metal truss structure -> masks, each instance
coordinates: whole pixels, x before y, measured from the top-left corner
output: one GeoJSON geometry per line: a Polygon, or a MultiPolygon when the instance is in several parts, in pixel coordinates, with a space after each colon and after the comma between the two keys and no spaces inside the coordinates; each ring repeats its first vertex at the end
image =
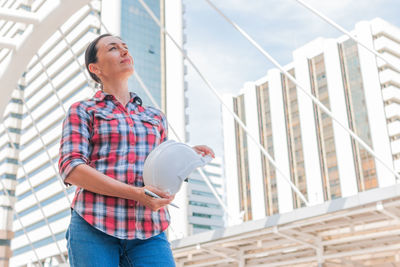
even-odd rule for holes
{"type": "Polygon", "coordinates": [[[18,83],[30,61],[45,42],[75,13],[84,6],[91,2],[88,0],[73,1],[73,5],[70,0],[59,0],[55,1],[35,0],[37,1],[29,0],[23,1],[1,0],[0,5],[0,84],[2,84],[2,97],[0,99],[0,114],[3,114],[6,106],[10,101],[12,91],[17,87],[18,83]],[[24,2],[29,2],[29,10],[24,9],[24,2]]]}
{"type": "Polygon", "coordinates": [[[179,267],[184,266],[198,267],[203,266],[236,266],[240,267],[261,266],[323,266],[327,267],[342,266],[400,266],[400,184],[385,188],[380,188],[364,192],[354,196],[333,200],[320,205],[302,208],[286,214],[278,214],[259,220],[247,222],[218,231],[212,231],[199,234],[172,242],[174,256],[179,267]]]}

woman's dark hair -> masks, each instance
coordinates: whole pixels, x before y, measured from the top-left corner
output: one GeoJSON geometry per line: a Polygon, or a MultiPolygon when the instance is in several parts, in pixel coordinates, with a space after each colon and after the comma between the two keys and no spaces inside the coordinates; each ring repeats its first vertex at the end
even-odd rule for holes
{"type": "Polygon", "coordinates": [[[97,44],[101,38],[102,39],[103,37],[112,36],[114,35],[108,34],[103,34],[99,36],[89,44],[85,52],[85,62],[86,68],[93,80],[100,84],[101,84],[101,81],[99,77],[98,77],[93,73],[89,70],[89,64],[94,63],[96,63],[98,59],[97,57],[97,53],[98,49],[97,48],[97,44]]]}

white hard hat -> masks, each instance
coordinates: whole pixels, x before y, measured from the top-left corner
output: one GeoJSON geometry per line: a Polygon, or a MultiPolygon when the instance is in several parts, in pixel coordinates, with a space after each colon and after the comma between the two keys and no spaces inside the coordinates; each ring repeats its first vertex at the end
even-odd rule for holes
{"type": "Polygon", "coordinates": [[[204,156],[204,157],[197,153],[189,146],[183,143],[180,143],[173,140],[169,140],[159,145],[149,154],[144,163],[143,176],[145,186],[146,185],[150,185],[170,194],[176,194],[179,190],[183,181],[187,178],[189,174],[197,168],[205,165],[213,159],[208,155],[204,156]]]}

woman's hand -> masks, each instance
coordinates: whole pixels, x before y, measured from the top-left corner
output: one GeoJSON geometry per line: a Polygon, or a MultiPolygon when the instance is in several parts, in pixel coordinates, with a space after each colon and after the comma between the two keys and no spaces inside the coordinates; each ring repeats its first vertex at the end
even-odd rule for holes
{"type": "Polygon", "coordinates": [[[173,201],[175,195],[170,195],[152,186],[147,185],[139,189],[141,193],[139,201],[140,203],[153,211],[156,211],[165,206],[169,204],[173,201]],[[162,198],[155,198],[151,196],[145,194],[144,190],[145,188],[161,197],[162,198]]]}
{"type": "Polygon", "coordinates": [[[215,158],[215,155],[212,149],[205,145],[198,145],[193,147],[192,147],[197,153],[203,156],[208,155],[209,155],[213,158],[215,158]]]}
{"type": "Polygon", "coordinates": [[[66,179],[65,182],[73,184],[79,187],[95,193],[137,201],[154,211],[156,211],[172,202],[174,195],[170,195],[152,186],[137,187],[121,182],[104,174],[85,164],[80,164],[74,168],[74,169],[66,179]],[[161,197],[161,199],[154,198],[145,194],[144,187],[161,197]]]}

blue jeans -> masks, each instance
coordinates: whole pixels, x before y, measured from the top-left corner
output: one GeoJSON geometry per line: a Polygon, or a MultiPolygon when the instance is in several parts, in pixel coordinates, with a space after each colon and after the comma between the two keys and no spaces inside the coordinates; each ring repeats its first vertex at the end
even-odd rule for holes
{"type": "Polygon", "coordinates": [[[124,267],[171,267],[175,266],[170,245],[164,232],[158,235],[145,240],[136,239],[130,240],[120,239],[106,234],[98,230],[85,221],[83,218],[74,211],[72,211],[71,222],[66,234],[69,260],[71,267],[115,267],[119,266],[124,267]]]}

